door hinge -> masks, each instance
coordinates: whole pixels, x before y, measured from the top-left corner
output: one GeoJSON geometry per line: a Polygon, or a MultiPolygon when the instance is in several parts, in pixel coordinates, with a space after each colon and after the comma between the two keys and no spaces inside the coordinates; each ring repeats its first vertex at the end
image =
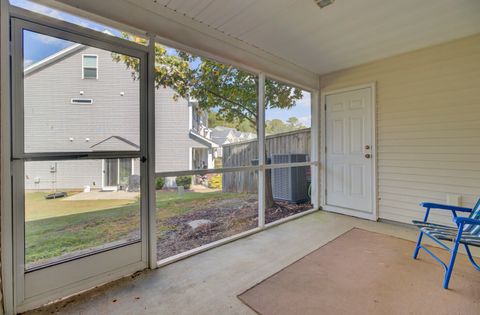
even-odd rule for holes
{"type": "Polygon", "coordinates": [[[9,55],[12,56],[13,56],[13,44],[10,40],[9,45],[9,55]]]}

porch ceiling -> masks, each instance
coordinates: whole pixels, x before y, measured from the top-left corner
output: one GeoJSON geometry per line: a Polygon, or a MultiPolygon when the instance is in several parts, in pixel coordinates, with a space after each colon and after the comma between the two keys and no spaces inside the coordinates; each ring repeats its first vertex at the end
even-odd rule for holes
{"type": "MultiPolygon", "coordinates": [[[[163,17],[172,18],[176,21],[218,38],[227,38],[249,46],[254,50],[261,51],[318,74],[322,74],[349,67],[473,34],[480,32],[480,0],[406,0],[400,1],[366,0],[361,1],[345,0],[337,0],[332,5],[321,9],[311,0],[251,0],[235,1],[213,0],[123,0],[118,2],[128,3],[163,17]]],[[[59,0],[86,10],[92,9],[85,4],[91,1],[59,0]]],[[[110,11],[122,10],[122,5],[109,6],[110,11]]]]}

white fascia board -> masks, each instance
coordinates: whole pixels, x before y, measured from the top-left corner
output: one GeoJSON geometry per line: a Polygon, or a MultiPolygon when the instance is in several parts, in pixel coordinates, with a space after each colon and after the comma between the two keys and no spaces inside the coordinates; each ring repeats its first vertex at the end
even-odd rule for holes
{"type": "Polygon", "coordinates": [[[158,11],[158,5],[152,2],[142,2],[143,7],[131,0],[105,0],[101,1],[95,0],[39,0],[37,1],[62,10],[98,21],[113,21],[118,25],[124,25],[134,29],[138,29],[157,36],[160,42],[171,47],[185,50],[191,53],[237,66],[256,73],[263,72],[272,78],[311,91],[317,90],[319,86],[319,75],[305,69],[265,51],[222,33],[167,8],[158,11]]]}
{"type": "Polygon", "coordinates": [[[57,61],[58,60],[69,54],[73,53],[80,49],[84,47],[83,45],[79,44],[74,44],[62,50],[58,51],[58,52],[43,59],[29,66],[24,69],[24,75],[26,76],[38,69],[39,69],[57,61]]]}

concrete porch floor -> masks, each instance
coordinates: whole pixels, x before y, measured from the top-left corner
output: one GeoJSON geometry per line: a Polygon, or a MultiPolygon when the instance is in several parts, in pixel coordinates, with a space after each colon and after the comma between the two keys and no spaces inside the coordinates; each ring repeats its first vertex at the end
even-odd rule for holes
{"type": "Polygon", "coordinates": [[[49,306],[26,313],[30,314],[218,314],[256,314],[236,297],[237,295],[347,231],[355,227],[386,234],[409,240],[416,241],[417,230],[408,226],[381,222],[373,222],[342,215],[319,211],[228,244],[152,271],[147,271],[115,282],[49,306]]]}

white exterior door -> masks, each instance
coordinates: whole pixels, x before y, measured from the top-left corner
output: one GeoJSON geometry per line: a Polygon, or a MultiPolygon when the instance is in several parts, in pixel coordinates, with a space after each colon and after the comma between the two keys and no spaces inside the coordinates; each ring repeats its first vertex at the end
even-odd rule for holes
{"type": "Polygon", "coordinates": [[[368,87],[354,90],[330,94],[325,97],[326,123],[325,137],[326,149],[326,188],[325,203],[326,209],[370,219],[376,219],[374,204],[374,158],[372,113],[373,109],[372,98],[372,88],[368,87]]]}

